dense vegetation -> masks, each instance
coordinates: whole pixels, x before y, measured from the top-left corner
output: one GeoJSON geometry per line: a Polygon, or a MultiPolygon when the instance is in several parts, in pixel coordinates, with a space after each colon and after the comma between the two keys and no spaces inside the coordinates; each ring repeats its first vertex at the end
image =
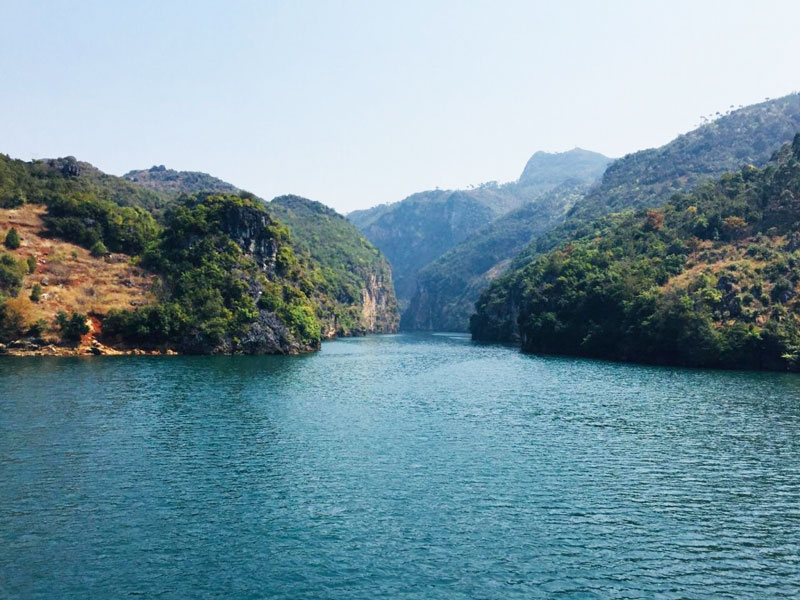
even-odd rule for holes
{"type": "Polygon", "coordinates": [[[306,263],[308,276],[314,281],[319,318],[329,330],[335,331],[337,335],[363,334],[369,332],[390,332],[396,330],[398,318],[390,268],[384,256],[342,215],[318,202],[292,195],[275,198],[269,204],[269,212],[290,229],[292,246],[299,257],[311,257],[306,263]],[[374,315],[366,305],[372,303],[381,305],[374,315]]]}
{"type": "Polygon", "coordinates": [[[157,230],[156,221],[148,209],[156,210],[164,206],[165,199],[149,191],[102,173],[90,165],[76,161],[73,157],[44,161],[23,162],[0,154],[0,208],[12,208],[28,202],[47,205],[48,212],[45,221],[51,235],[90,248],[99,241],[113,251],[134,254],[142,252],[146,245],[155,238],[157,230]]]}
{"type": "Polygon", "coordinates": [[[107,201],[119,206],[141,207],[150,210],[157,210],[165,205],[168,200],[164,195],[132,184],[117,177],[105,174],[88,163],[78,161],[73,157],[27,162],[10,158],[6,155],[0,154],[0,208],[10,208],[21,205],[26,202],[47,203],[55,198],[71,196],[90,196],[101,201],[107,201]]]}
{"type": "Polygon", "coordinates": [[[201,192],[213,192],[225,194],[238,194],[240,190],[233,185],[205,173],[168,169],[163,165],[144,170],[133,170],[123,175],[123,179],[148,189],[153,190],[174,198],[184,194],[190,195],[201,192]]]}
{"type": "MultiPolygon", "coordinates": [[[[397,319],[390,273],[385,260],[350,223],[330,210],[310,201],[278,202],[273,208],[288,218],[299,235],[293,241],[287,228],[271,217],[265,203],[245,193],[235,195],[204,192],[189,196],[184,194],[191,185],[206,186],[210,178],[181,173],[173,187],[153,190],[103,173],[72,158],[25,162],[0,155],[0,211],[34,203],[47,207],[41,218],[46,229],[38,233],[83,246],[92,257],[136,265],[158,276],[153,292],[155,304],[91,315],[102,321],[102,337],[107,343],[199,353],[222,352],[297,352],[317,348],[323,336],[394,330],[397,319]],[[372,286],[380,292],[380,298],[373,297],[372,286]],[[108,257],[110,252],[130,255],[108,257]]],[[[78,313],[29,329],[31,307],[43,300],[41,285],[20,296],[24,276],[36,269],[36,258],[25,245],[21,258],[8,254],[0,256],[0,342],[9,342],[26,335],[38,338],[41,331],[60,331],[62,341],[74,343],[86,318],[78,313]]],[[[21,245],[17,231],[0,231],[1,239],[12,252],[21,245]]],[[[155,176],[171,177],[173,173],[155,167],[155,176]]]]}
{"type": "Polygon", "coordinates": [[[662,208],[617,214],[593,223],[589,235],[542,256],[500,280],[482,295],[471,323],[474,338],[480,340],[509,340],[517,331],[524,351],[570,354],[683,365],[797,370],[800,366],[800,303],[797,292],[800,281],[800,134],[762,169],[749,166],[701,186],[692,194],[678,194],[662,208]]]}
{"type": "Polygon", "coordinates": [[[529,160],[519,181],[501,185],[491,182],[466,190],[436,190],[418,193],[398,202],[351,213],[348,217],[387,257],[391,263],[398,300],[404,308],[417,290],[416,283],[418,271],[495,219],[537,198],[569,180],[579,184],[595,180],[609,162],[608,158],[596,153],[575,149],[561,154],[537,153],[529,160]]]}
{"type": "Polygon", "coordinates": [[[141,264],[162,276],[159,305],[132,311],[116,311],[109,314],[104,324],[105,333],[138,344],[172,344],[186,352],[247,351],[245,340],[261,311],[277,314],[293,339],[284,340],[289,348],[317,347],[322,332],[314,314],[314,306],[307,296],[313,285],[305,279],[288,241],[288,231],[270,218],[262,202],[237,196],[201,194],[183,199],[168,211],[164,228],[156,242],[147,248],[141,264]]]}

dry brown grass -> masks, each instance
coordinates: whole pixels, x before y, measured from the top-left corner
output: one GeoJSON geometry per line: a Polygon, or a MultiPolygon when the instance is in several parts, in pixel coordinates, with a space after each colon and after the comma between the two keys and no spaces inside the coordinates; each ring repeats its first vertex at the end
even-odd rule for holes
{"type": "Polygon", "coordinates": [[[18,208],[0,210],[0,235],[4,236],[10,227],[15,227],[20,234],[21,244],[18,249],[10,252],[17,260],[25,260],[31,255],[37,258],[36,272],[26,276],[19,296],[27,300],[34,285],[38,283],[42,286],[42,297],[39,303],[30,303],[31,311],[26,317],[33,322],[41,318],[52,324],[58,311],[92,313],[103,316],[111,309],[133,308],[154,303],[155,299],[150,291],[155,278],[134,265],[130,265],[130,257],[117,254],[106,259],[92,257],[89,251],[74,244],[57,239],[47,238],[42,235],[45,229],[41,218],[46,210],[43,206],[29,204],[18,208]]]}

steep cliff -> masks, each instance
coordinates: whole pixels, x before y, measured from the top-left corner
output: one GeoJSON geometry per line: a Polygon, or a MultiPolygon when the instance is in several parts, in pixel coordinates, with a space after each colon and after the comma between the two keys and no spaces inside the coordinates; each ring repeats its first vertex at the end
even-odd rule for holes
{"type": "Polygon", "coordinates": [[[318,348],[321,337],[320,325],[315,316],[316,306],[310,295],[315,286],[307,277],[304,267],[292,251],[288,231],[271,217],[261,202],[232,195],[201,194],[178,201],[166,214],[164,228],[155,244],[150,246],[142,258],[142,265],[158,275],[161,281],[158,305],[131,311],[112,311],[102,325],[108,339],[146,346],[161,345],[196,354],[223,353],[295,353],[318,348]]]}
{"type": "Polygon", "coordinates": [[[319,265],[314,278],[324,282],[316,295],[320,309],[318,314],[326,337],[395,332],[399,319],[390,266],[384,256],[345,218],[321,203],[296,196],[283,196],[273,199],[268,206],[270,213],[290,228],[293,247],[298,256],[307,256],[310,264],[319,265]]]}
{"type": "Polygon", "coordinates": [[[388,262],[349,222],[329,209],[301,198],[269,206],[251,195],[203,193],[175,198],[103,173],[72,158],[25,162],[0,156],[0,234],[9,236],[8,252],[0,252],[0,343],[32,353],[182,352],[187,353],[297,353],[318,349],[323,337],[395,331],[398,319],[388,262]],[[279,211],[292,221],[297,237],[273,215],[279,211]]]}

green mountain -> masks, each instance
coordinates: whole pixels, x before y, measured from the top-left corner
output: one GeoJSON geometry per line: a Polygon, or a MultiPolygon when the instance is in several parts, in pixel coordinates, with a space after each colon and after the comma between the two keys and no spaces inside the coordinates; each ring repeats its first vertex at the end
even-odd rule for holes
{"type": "MultiPolygon", "coordinates": [[[[509,281],[520,281],[516,273],[542,254],[571,240],[591,235],[594,230],[594,219],[618,211],[635,208],[659,207],[676,193],[689,191],[731,169],[737,169],[747,164],[763,165],[781,145],[791,140],[800,127],[800,93],[736,110],[673,140],[661,148],[641,151],[619,159],[609,166],[599,184],[593,187],[582,200],[576,202],[563,223],[534,235],[532,243],[512,261],[508,271],[509,281]]],[[[520,339],[517,327],[519,290],[503,281],[485,293],[495,299],[492,303],[481,302],[485,312],[494,307],[499,312],[490,319],[504,325],[490,328],[493,332],[490,337],[509,342],[520,339]],[[500,290],[505,290],[509,296],[501,302],[499,296],[500,290]]]]}
{"type": "Polygon", "coordinates": [[[369,242],[352,223],[332,209],[318,202],[291,195],[274,198],[268,205],[269,212],[289,228],[294,249],[298,255],[307,255],[320,267],[316,297],[321,310],[320,318],[327,336],[393,332],[397,330],[399,319],[389,263],[378,249],[369,242]]]}
{"type": "Polygon", "coordinates": [[[190,195],[201,192],[213,192],[227,194],[237,194],[241,191],[231,184],[203,172],[179,171],[168,169],[163,165],[144,170],[132,170],[121,177],[125,180],[134,183],[142,187],[159,192],[169,197],[174,198],[184,194],[190,195]]]}
{"type": "Polygon", "coordinates": [[[87,195],[102,201],[108,201],[120,206],[140,207],[150,210],[161,208],[169,201],[169,197],[160,192],[143,188],[111,175],[106,174],[88,163],[80,161],[71,156],[62,158],[26,162],[12,159],[8,156],[0,154],[0,208],[11,208],[22,205],[29,199],[35,202],[46,202],[55,197],[87,195]]]}
{"type": "Polygon", "coordinates": [[[515,334],[509,315],[518,314],[519,335],[523,351],[567,354],[678,365],[800,370],[800,158],[800,134],[792,142],[783,146],[763,168],[748,166],[701,185],[693,193],[677,194],[661,209],[644,209],[612,215],[593,222],[587,236],[545,254],[500,280],[481,296],[471,327],[476,340],[507,340],[515,334]]]}
{"type": "Polygon", "coordinates": [[[553,154],[538,152],[528,162],[521,178],[516,182],[499,185],[493,182],[465,190],[436,190],[417,193],[399,202],[350,213],[348,217],[388,258],[392,266],[395,287],[401,307],[406,307],[416,291],[416,277],[421,269],[495,219],[539,197],[568,180],[583,183],[595,180],[611,160],[599,154],[575,148],[568,152],[553,154]]]}
{"type": "Polygon", "coordinates": [[[0,343],[10,342],[37,352],[59,340],[95,353],[127,348],[194,353],[294,353],[317,349],[322,337],[394,330],[397,319],[388,266],[380,254],[344,218],[313,202],[288,197],[270,205],[249,195],[206,192],[179,197],[106,174],[73,158],[27,162],[0,157],[0,236],[8,239],[6,253],[0,253],[0,343]],[[292,224],[296,238],[275,216],[278,212],[292,224]]]}

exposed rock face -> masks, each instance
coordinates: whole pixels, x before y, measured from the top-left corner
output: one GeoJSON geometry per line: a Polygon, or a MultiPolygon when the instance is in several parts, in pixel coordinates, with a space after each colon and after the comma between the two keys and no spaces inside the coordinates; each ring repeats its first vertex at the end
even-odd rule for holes
{"type": "Polygon", "coordinates": [[[417,275],[417,289],[402,317],[400,327],[407,330],[469,331],[469,318],[475,309],[475,303],[484,289],[507,269],[515,256],[527,246],[537,234],[563,221],[567,212],[584,194],[589,185],[570,181],[548,192],[543,196],[489,223],[420,271],[417,275]]]}
{"type": "MultiPolygon", "coordinates": [[[[593,182],[600,176],[611,159],[600,154],[579,149],[575,149],[567,152],[554,154],[538,152],[528,162],[522,175],[518,181],[500,185],[491,182],[466,190],[431,190],[415,194],[399,202],[350,213],[347,217],[389,258],[394,276],[394,285],[401,308],[405,312],[417,290],[417,277],[424,268],[453,248],[469,240],[490,222],[542,197],[567,182],[577,185],[593,182]]],[[[467,310],[460,309],[453,321],[459,323],[458,328],[464,330],[471,308],[467,310]]],[[[477,296],[471,293],[466,303],[472,305],[477,296]]],[[[437,319],[434,329],[442,327],[443,323],[437,319]]],[[[405,321],[400,327],[406,328],[405,321]]]]}
{"type": "Polygon", "coordinates": [[[244,204],[240,206],[230,204],[226,207],[219,224],[222,231],[230,237],[242,250],[246,254],[255,260],[263,272],[270,275],[274,273],[275,266],[278,249],[278,243],[271,228],[277,225],[267,212],[259,209],[249,204],[244,204]]]}
{"type": "Polygon", "coordinates": [[[258,318],[251,326],[249,330],[237,346],[238,351],[247,354],[293,354],[312,349],[318,349],[318,345],[307,347],[299,345],[294,339],[285,325],[275,313],[261,310],[258,318]]]}
{"type": "MultiPolygon", "coordinates": [[[[255,262],[262,277],[256,274],[244,275],[249,294],[258,308],[258,315],[245,334],[238,338],[228,335],[212,344],[208,337],[198,332],[184,338],[179,347],[180,352],[188,354],[295,354],[319,349],[319,341],[306,343],[293,334],[278,314],[259,305],[259,300],[265,292],[266,281],[277,282],[286,281],[277,271],[277,259],[281,246],[288,242],[278,234],[279,223],[273,219],[260,203],[248,200],[242,201],[237,200],[225,202],[214,214],[214,225],[241,249],[244,254],[255,262]]],[[[186,239],[187,246],[193,244],[198,239],[186,239]]]]}
{"type": "Polygon", "coordinates": [[[365,332],[374,333],[392,333],[397,331],[399,320],[396,301],[391,283],[391,274],[379,273],[371,273],[365,277],[365,286],[362,290],[361,315],[361,322],[365,332]]]}

